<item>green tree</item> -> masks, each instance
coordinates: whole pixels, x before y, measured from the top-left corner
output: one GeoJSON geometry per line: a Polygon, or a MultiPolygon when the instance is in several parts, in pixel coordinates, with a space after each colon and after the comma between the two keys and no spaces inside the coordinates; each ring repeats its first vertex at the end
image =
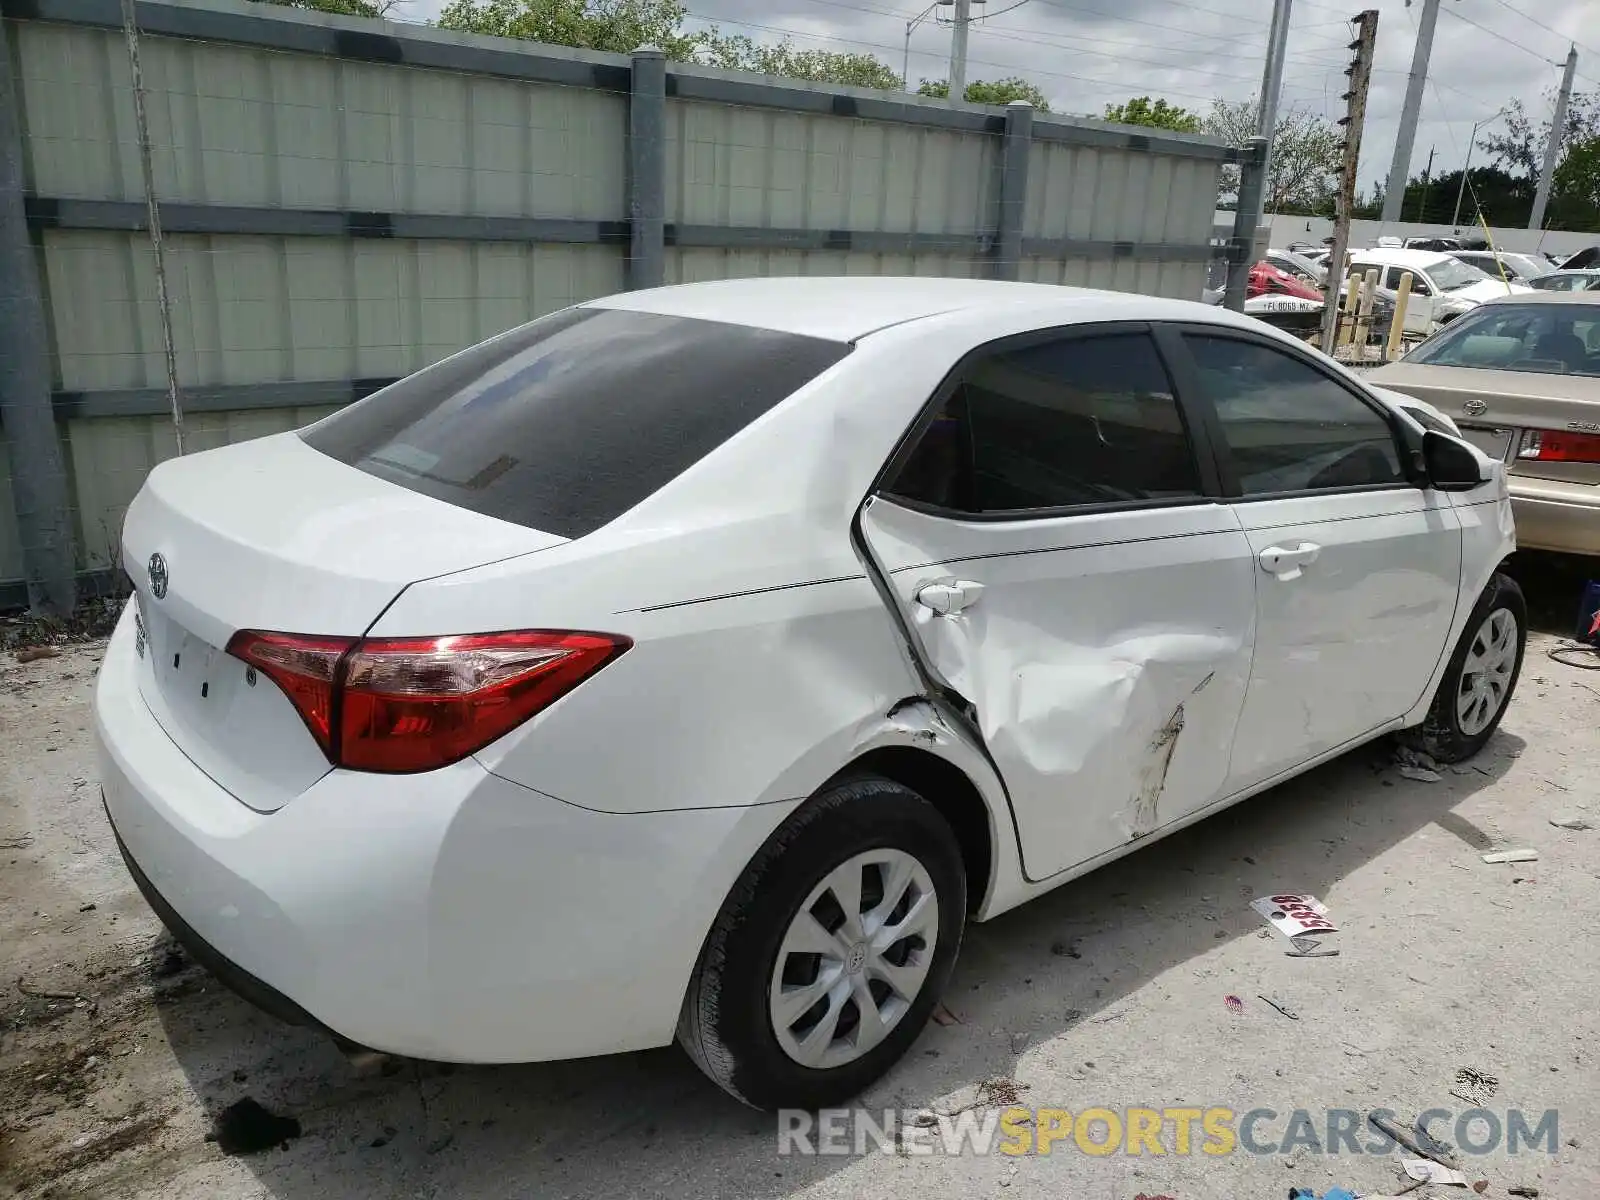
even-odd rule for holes
{"type": "Polygon", "coordinates": [[[870,54],[797,49],[787,40],[775,45],[757,43],[742,35],[724,36],[715,30],[703,35],[697,59],[712,66],[813,81],[897,91],[901,83],[900,77],[890,66],[870,54]]]}
{"type": "Polygon", "coordinates": [[[1122,104],[1105,106],[1103,118],[1116,123],[1160,128],[1183,133],[1200,133],[1204,124],[1201,116],[1181,107],[1169,104],[1165,99],[1140,96],[1122,104]]]}
{"type": "MultiPolygon", "coordinates": [[[[1553,229],[1600,230],[1600,92],[1576,93],[1570,99],[1565,119],[1560,156],[1553,176],[1550,200],[1546,213],[1546,226],[1553,229]]],[[[1530,199],[1536,188],[1551,127],[1549,119],[1534,123],[1521,100],[1513,100],[1507,107],[1503,128],[1480,139],[1477,145],[1510,174],[1524,181],[1530,199]]],[[[1492,222],[1497,218],[1486,200],[1483,207],[1492,222]]],[[[1531,207],[1513,224],[1523,224],[1531,211],[1531,207]]],[[[1472,172],[1475,186],[1478,173],[1472,172]]]]}
{"type": "MultiPolygon", "coordinates": [[[[1343,136],[1338,126],[1302,107],[1285,110],[1276,120],[1266,196],[1267,212],[1293,211],[1319,213],[1328,210],[1336,177],[1341,168],[1343,136]]],[[[1233,102],[1217,99],[1204,122],[1203,131],[1238,146],[1256,134],[1258,105],[1254,99],[1233,102]]],[[[1236,194],[1239,182],[1238,165],[1225,164],[1222,173],[1222,191],[1236,194]]]]}
{"type": "MultiPolygon", "coordinates": [[[[968,83],[964,91],[964,98],[967,102],[995,105],[1003,105],[1017,100],[1026,101],[1038,111],[1048,113],[1051,107],[1039,86],[1018,77],[1008,77],[1000,80],[979,80],[968,83]]],[[[948,98],[949,92],[948,80],[924,80],[918,87],[917,94],[937,98],[948,98]]]]}
{"type": "MultiPolygon", "coordinates": [[[[688,10],[676,0],[454,0],[443,8],[437,25],[441,28],[627,54],[645,44],[659,46],[671,60],[694,61],[707,36],[685,33],[681,27],[688,10]]],[[[364,3],[368,0],[331,0],[335,2],[364,3]]]]}

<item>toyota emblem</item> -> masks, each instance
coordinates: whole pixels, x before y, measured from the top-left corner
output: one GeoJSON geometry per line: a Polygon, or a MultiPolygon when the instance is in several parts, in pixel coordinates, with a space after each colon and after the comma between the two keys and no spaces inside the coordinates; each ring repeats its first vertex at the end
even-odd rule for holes
{"type": "Polygon", "coordinates": [[[1465,401],[1462,407],[1463,414],[1470,416],[1480,416],[1488,410],[1487,402],[1477,398],[1472,398],[1465,401]]]}
{"type": "Polygon", "coordinates": [[[169,577],[167,565],[163,556],[158,552],[151,555],[149,562],[149,578],[153,594],[156,599],[163,599],[167,593],[169,584],[169,577]]]}

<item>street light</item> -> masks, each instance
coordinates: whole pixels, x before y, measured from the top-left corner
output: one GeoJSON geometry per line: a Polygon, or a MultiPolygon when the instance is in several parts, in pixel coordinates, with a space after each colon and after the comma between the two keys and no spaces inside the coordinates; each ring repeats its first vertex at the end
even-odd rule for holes
{"type": "Polygon", "coordinates": [[[907,21],[905,32],[902,77],[902,91],[908,91],[909,47],[911,36],[914,30],[923,23],[941,7],[952,7],[956,0],[934,0],[934,2],[917,15],[907,21]]]}
{"type": "Polygon", "coordinates": [[[1462,177],[1455,206],[1452,224],[1453,229],[1459,229],[1461,208],[1466,187],[1471,158],[1478,130],[1482,127],[1506,115],[1509,109],[1502,109],[1478,122],[1473,125],[1465,162],[1462,171],[1462,177]]]}

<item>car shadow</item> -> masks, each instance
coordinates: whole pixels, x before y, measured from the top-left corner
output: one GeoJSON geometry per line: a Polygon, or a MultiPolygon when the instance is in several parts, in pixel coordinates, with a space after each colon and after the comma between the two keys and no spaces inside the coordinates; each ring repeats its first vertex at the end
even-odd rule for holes
{"type": "MultiPolygon", "coordinates": [[[[210,987],[204,1004],[180,990],[159,1009],[170,1044],[201,1105],[214,1114],[246,1095],[302,1123],[303,1137],[242,1161],[269,1195],[289,1200],[397,1195],[665,1195],[779,1197],[796,1192],[852,1163],[851,1157],[779,1157],[776,1118],[744,1108],[707,1083],[676,1048],[605,1058],[511,1067],[458,1067],[393,1060],[383,1069],[358,1070],[319,1035],[279,1024],[210,987]]],[[[1019,1072],[1019,1058],[1068,1030],[1118,1021],[1141,1002],[1137,992],[1155,978],[1234,939],[1262,935],[1263,921],[1248,905],[1254,897],[1286,891],[1321,895],[1427,825],[1438,825],[1478,851],[1488,836],[1451,810],[1508,771],[1524,743],[1502,730],[1464,773],[1448,770],[1438,784],[1409,783],[1394,772],[1387,742],[1363,748],[1106,866],[992,922],[970,927],[946,1001],[957,1023],[931,1022],[902,1064],[858,1102],[869,1110],[931,1106],[1019,1072]]],[[[1095,1079],[1093,1062],[1071,1068],[1075,1078],[1095,1079]]]]}

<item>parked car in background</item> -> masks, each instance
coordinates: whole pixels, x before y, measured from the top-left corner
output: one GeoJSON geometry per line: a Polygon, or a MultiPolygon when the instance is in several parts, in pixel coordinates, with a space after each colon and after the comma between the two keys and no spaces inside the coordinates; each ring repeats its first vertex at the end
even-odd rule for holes
{"type": "Polygon", "coordinates": [[[105,809],[133,878],[172,932],[208,967],[263,1005],[377,1051],[479,1064],[565,1058],[680,1044],[716,1084],[758,1108],[834,1106],[872,1085],[913,1045],[950,978],[964,929],[1392,730],[1448,763],[1474,755],[1494,733],[1516,686],[1528,624],[1520,590],[1498,569],[1515,544],[1504,467],[1278,331],[1214,306],[1121,293],[973,279],[751,278],[637,291],[566,308],[451,356],[305,428],[169,460],[152,470],[129,508],[119,550],[134,591],[104,654],[93,701],[105,809]]]}
{"type": "Polygon", "coordinates": [[[1248,276],[1247,297],[1274,295],[1288,296],[1317,301],[1323,300],[1323,294],[1318,286],[1283,269],[1268,259],[1264,259],[1253,265],[1248,276]]]}
{"type": "Polygon", "coordinates": [[[1293,250],[1269,249],[1265,261],[1271,265],[1319,290],[1325,285],[1327,274],[1326,267],[1293,250]]]}
{"type": "Polygon", "coordinates": [[[1585,291],[1600,290],[1600,269],[1581,269],[1571,270],[1562,268],[1545,274],[1530,282],[1532,287],[1546,291],[1585,291]]]}
{"type": "Polygon", "coordinates": [[[1423,343],[1403,359],[1376,370],[1368,377],[1374,384],[1427,401],[1454,418],[1465,436],[1507,466],[1520,546],[1595,555],[1600,553],[1600,294],[1584,292],[1535,292],[1490,300],[1423,343]]]}
{"type": "Polygon", "coordinates": [[[1404,238],[1403,248],[1408,249],[1449,253],[1463,248],[1460,239],[1452,237],[1417,236],[1404,238]]]}
{"type": "Polygon", "coordinates": [[[1527,283],[1550,272],[1550,266],[1542,257],[1505,251],[1472,250],[1450,251],[1452,257],[1477,268],[1493,279],[1500,279],[1502,275],[1514,282],[1527,283]]]}
{"type": "Polygon", "coordinates": [[[1600,268],[1600,244],[1586,248],[1562,259],[1558,265],[1563,269],[1587,269],[1600,268]]]}
{"type": "Polygon", "coordinates": [[[1356,250],[1351,257],[1350,272],[1363,275],[1370,269],[1379,271],[1378,285],[1394,296],[1403,274],[1409,272],[1414,279],[1405,314],[1406,332],[1427,335],[1436,324],[1446,324],[1485,300],[1511,292],[1527,292],[1526,285],[1505,283],[1443,252],[1384,248],[1356,250]]]}

